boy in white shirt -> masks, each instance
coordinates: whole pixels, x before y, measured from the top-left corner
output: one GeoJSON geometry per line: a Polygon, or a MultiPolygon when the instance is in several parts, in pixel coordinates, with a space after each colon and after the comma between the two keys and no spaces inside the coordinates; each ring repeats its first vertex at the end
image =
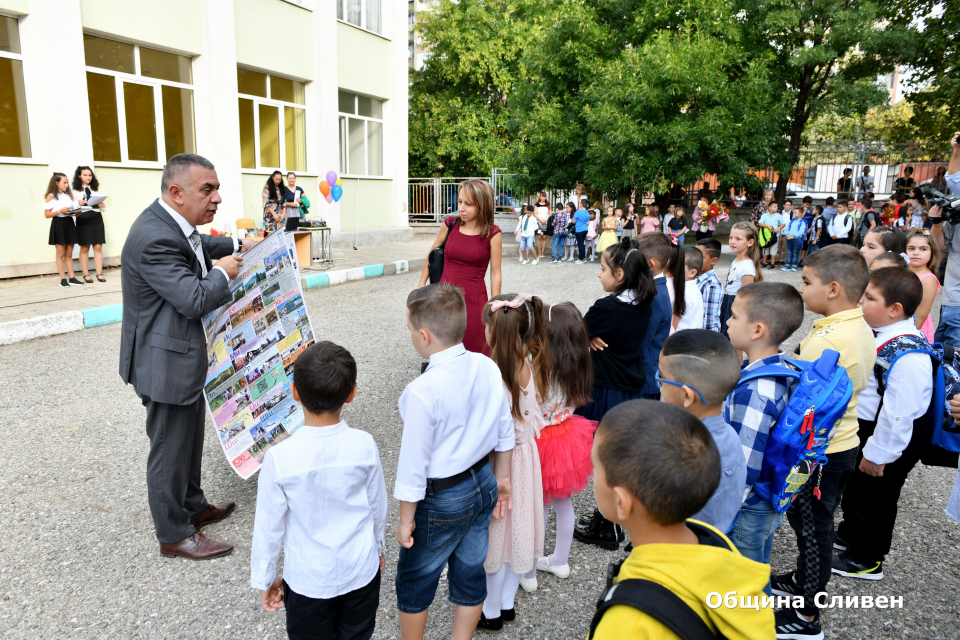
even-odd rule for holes
{"type": "Polygon", "coordinates": [[[837,210],[837,214],[830,223],[828,231],[829,234],[836,244],[848,244],[850,235],[853,228],[853,217],[848,213],[846,204],[843,200],[838,200],[835,205],[837,210]]]}
{"type": "Polygon", "coordinates": [[[911,349],[929,349],[926,339],[916,327],[912,317],[923,296],[923,288],[915,274],[905,267],[883,267],[870,272],[870,282],[860,302],[864,319],[874,331],[878,354],[877,361],[866,387],[860,394],[857,407],[861,450],[857,460],[858,470],[850,477],[842,496],[843,520],[837,530],[833,547],[841,552],[834,555],[832,572],[839,575],[870,580],[883,579],[882,561],[890,550],[900,493],[908,474],[930,448],[931,426],[929,413],[933,389],[932,358],[926,353],[904,353],[911,349]]]}
{"type": "Polygon", "coordinates": [[[703,295],[697,283],[697,277],[703,265],[703,255],[700,250],[694,247],[686,247],[684,251],[684,255],[686,274],[684,298],[686,308],[683,316],[674,316],[674,328],[671,333],[685,329],[704,329],[704,304],[703,295]]]}
{"type": "Polygon", "coordinates": [[[344,404],[352,401],[356,394],[357,366],[349,351],[326,340],[310,346],[295,360],[292,398],[302,405],[306,421],[289,439],[267,450],[259,476],[251,560],[251,586],[259,590],[263,609],[272,612],[284,606],[289,638],[320,637],[344,637],[370,639],[374,630],[384,558],[387,497],[377,446],[369,433],[349,428],[339,417],[344,404]],[[275,576],[281,541],[285,544],[283,578],[275,576]]]}
{"type": "Polygon", "coordinates": [[[520,248],[522,259],[521,264],[537,264],[539,260],[535,246],[535,238],[538,228],[538,222],[534,215],[534,207],[531,205],[524,205],[524,213],[519,219],[516,231],[517,238],[520,244],[520,248]]]}
{"type": "Polygon", "coordinates": [[[401,502],[396,537],[401,546],[397,567],[396,588],[402,640],[421,640],[443,568],[448,567],[449,600],[456,605],[452,638],[470,639],[476,629],[487,593],[484,563],[488,550],[490,520],[505,515],[510,495],[510,468],[515,439],[511,406],[497,365],[484,355],[467,351],[461,342],[466,328],[466,305],[459,287],[441,282],[411,292],[407,302],[407,323],[415,349],[430,362],[423,374],[408,385],[399,399],[399,409],[404,425],[394,495],[401,502]]]}

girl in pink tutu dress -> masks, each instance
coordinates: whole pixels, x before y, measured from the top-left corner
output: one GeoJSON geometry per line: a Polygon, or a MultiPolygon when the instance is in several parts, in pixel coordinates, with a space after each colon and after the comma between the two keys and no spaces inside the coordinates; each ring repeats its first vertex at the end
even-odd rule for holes
{"type": "Polygon", "coordinates": [[[511,461],[511,506],[504,517],[490,522],[489,529],[489,545],[484,567],[487,574],[487,595],[477,629],[493,632],[501,631],[503,623],[515,620],[514,598],[523,575],[535,570],[537,560],[543,555],[544,535],[543,500],[540,462],[536,440],[544,424],[540,404],[549,379],[546,352],[546,315],[540,298],[523,295],[507,294],[494,297],[484,307],[481,316],[493,360],[500,369],[513,417],[516,442],[511,461]]]}
{"type": "MultiPolygon", "coordinates": [[[[549,514],[549,504],[553,504],[557,522],[556,544],[553,555],[540,558],[536,569],[552,573],[563,580],[570,576],[568,558],[573,536],[575,518],[572,496],[586,487],[593,472],[591,457],[593,435],[598,423],[573,413],[576,407],[590,403],[593,377],[588,334],[581,313],[572,302],[564,302],[549,307],[547,327],[548,343],[548,360],[551,374],[547,399],[540,405],[546,425],[541,431],[537,444],[540,456],[544,503],[544,523],[545,529],[549,514]]],[[[526,590],[528,580],[536,576],[528,574],[523,582],[526,590]]],[[[531,586],[536,588],[535,580],[531,586]]]]}

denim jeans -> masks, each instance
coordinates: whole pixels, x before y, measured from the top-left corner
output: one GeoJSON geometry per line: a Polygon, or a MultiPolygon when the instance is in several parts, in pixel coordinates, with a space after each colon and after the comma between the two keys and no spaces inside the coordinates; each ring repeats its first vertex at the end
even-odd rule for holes
{"type": "Polygon", "coordinates": [[[587,231],[583,231],[581,232],[576,232],[576,239],[578,250],[578,258],[581,262],[585,260],[585,240],[587,231]]]}
{"type": "MultiPolygon", "coordinates": [[[[776,512],[772,505],[768,502],[762,500],[758,503],[751,505],[742,505],[739,517],[729,537],[743,556],[769,566],[774,534],[782,525],[783,515],[776,512]]],[[[772,595],[769,581],[763,590],[766,595],[772,595]]]]}
{"type": "Polygon", "coordinates": [[[443,568],[448,565],[449,601],[455,605],[474,606],[482,604],[486,598],[486,574],[483,566],[488,551],[489,537],[488,527],[497,501],[498,489],[491,467],[488,463],[478,472],[472,472],[470,478],[453,487],[434,493],[428,487],[426,495],[417,505],[412,548],[400,548],[395,585],[399,610],[406,613],[419,613],[427,609],[433,601],[443,568]]]}
{"type": "Polygon", "coordinates": [[[566,237],[564,233],[557,233],[553,236],[552,251],[552,255],[551,257],[552,261],[559,261],[562,257],[564,244],[566,237]]]}
{"type": "Polygon", "coordinates": [[[960,347],[960,306],[941,306],[939,322],[935,334],[935,341],[960,347]]]}
{"type": "Polygon", "coordinates": [[[808,244],[807,251],[807,256],[811,255],[820,248],[820,244],[812,243],[812,242],[808,244]]]}
{"type": "Polygon", "coordinates": [[[535,236],[521,236],[519,240],[520,242],[520,251],[528,251],[535,250],[535,236]]]}
{"type": "Polygon", "coordinates": [[[803,242],[801,238],[787,239],[788,258],[785,266],[791,268],[798,267],[800,252],[803,242]]]}

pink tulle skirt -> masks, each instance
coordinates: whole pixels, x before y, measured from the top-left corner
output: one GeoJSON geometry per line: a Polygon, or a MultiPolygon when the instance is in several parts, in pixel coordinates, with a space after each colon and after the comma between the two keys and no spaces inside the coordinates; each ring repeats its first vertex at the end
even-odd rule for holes
{"type": "Polygon", "coordinates": [[[584,489],[588,483],[593,471],[591,459],[591,451],[594,433],[598,423],[574,414],[560,423],[543,428],[536,442],[540,457],[544,502],[550,502],[555,498],[568,498],[584,489]]]}

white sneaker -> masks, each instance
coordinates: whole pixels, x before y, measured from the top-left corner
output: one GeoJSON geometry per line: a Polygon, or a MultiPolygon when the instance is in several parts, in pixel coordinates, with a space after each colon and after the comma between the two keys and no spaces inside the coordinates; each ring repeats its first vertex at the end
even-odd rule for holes
{"type": "Polygon", "coordinates": [[[523,263],[524,259],[522,255],[519,258],[519,262],[523,263]]]}
{"type": "Polygon", "coordinates": [[[569,577],[571,573],[569,564],[559,565],[550,565],[550,557],[544,557],[539,559],[537,566],[537,570],[551,573],[561,579],[565,579],[569,577]]]}
{"type": "Polygon", "coordinates": [[[525,265],[529,264],[527,260],[525,259],[524,258],[521,262],[522,265],[525,265]]]}
{"type": "Polygon", "coordinates": [[[594,261],[596,256],[595,255],[591,255],[589,259],[590,262],[592,262],[594,261]]]}
{"type": "Polygon", "coordinates": [[[539,258],[535,258],[531,263],[533,265],[537,265],[539,261],[539,258]]]}
{"type": "Polygon", "coordinates": [[[579,259],[575,261],[574,264],[583,264],[586,262],[583,260],[579,260],[579,259]]]}
{"type": "Polygon", "coordinates": [[[526,592],[535,592],[538,588],[538,582],[536,577],[528,579],[526,578],[521,578],[520,583],[520,587],[526,592]]]}

